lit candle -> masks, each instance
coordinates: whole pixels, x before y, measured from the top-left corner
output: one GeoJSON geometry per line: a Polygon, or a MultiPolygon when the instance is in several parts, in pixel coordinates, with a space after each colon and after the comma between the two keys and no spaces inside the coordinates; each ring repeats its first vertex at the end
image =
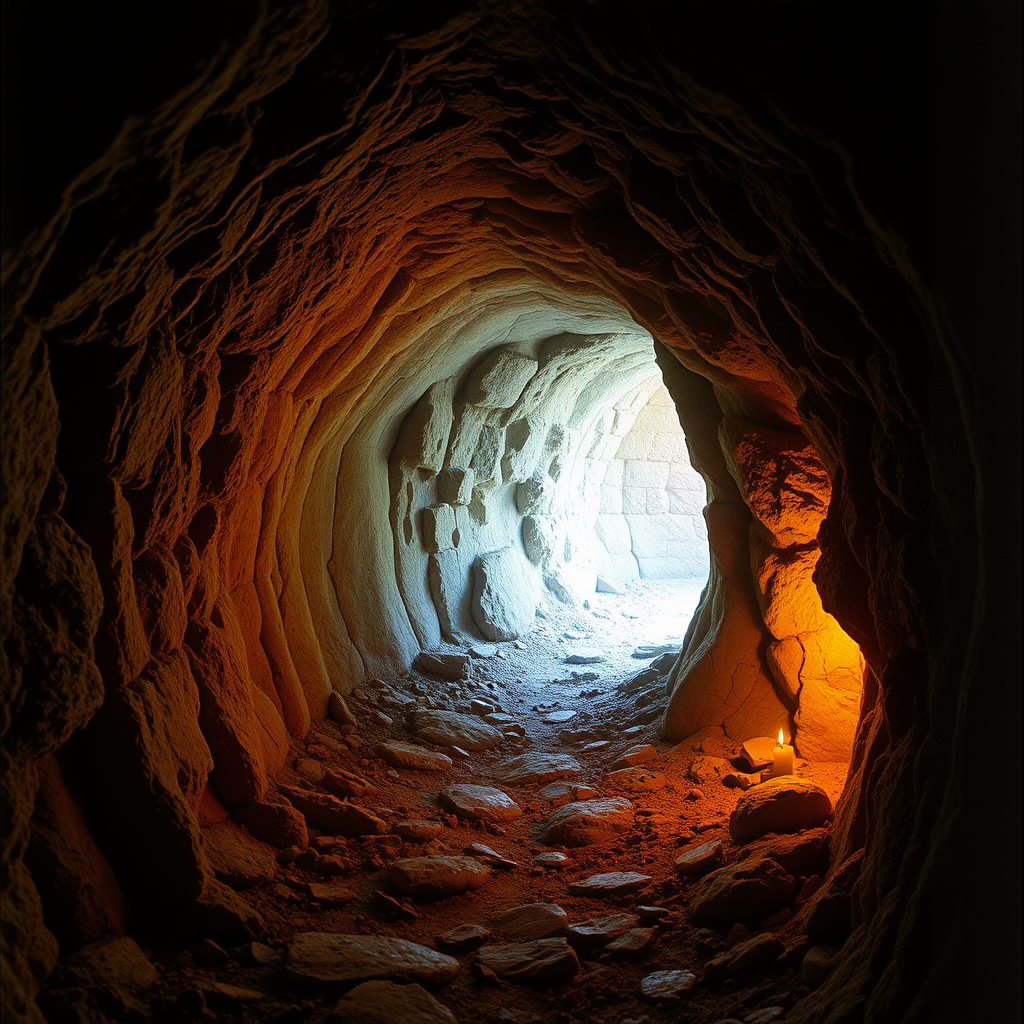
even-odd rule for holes
{"type": "Polygon", "coordinates": [[[795,774],[795,753],[793,745],[785,744],[783,730],[780,728],[778,745],[773,750],[773,777],[776,777],[795,774]]]}

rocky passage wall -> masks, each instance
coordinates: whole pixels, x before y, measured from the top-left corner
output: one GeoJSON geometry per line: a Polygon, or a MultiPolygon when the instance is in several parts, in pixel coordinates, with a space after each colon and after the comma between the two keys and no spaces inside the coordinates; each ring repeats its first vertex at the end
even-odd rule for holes
{"type": "Polygon", "coordinates": [[[22,857],[31,835],[44,836],[52,806],[78,805],[90,855],[59,870],[96,896],[89,921],[61,924],[62,942],[124,927],[124,903],[145,917],[202,905],[214,889],[198,826],[199,810],[259,805],[289,743],[359,678],[406,662],[418,646],[483,627],[445,581],[466,527],[474,564],[487,546],[512,551],[507,568],[555,591],[586,560],[568,559],[544,500],[549,486],[589,486],[586,403],[548,408],[539,431],[529,390],[566,332],[629,362],[636,337],[650,336],[707,489],[711,580],[675,670],[666,734],[679,737],[713,722],[736,734],[788,719],[805,754],[854,756],[832,839],[834,864],[858,857],[853,934],[832,977],[789,1020],[894,1020],[929,998],[936,979],[916,951],[931,931],[938,867],[961,806],[950,794],[958,759],[956,715],[932,718],[929,702],[958,689],[968,658],[936,596],[932,562],[950,579],[974,581],[972,500],[946,456],[970,450],[970,407],[955,354],[899,238],[873,218],[853,191],[843,154],[782,120],[752,92],[741,102],[694,82],[644,22],[600,10],[489,4],[448,16],[428,6],[407,23],[383,4],[369,12],[314,2],[259,9],[177,95],[125,125],[105,155],[69,186],[57,213],[5,261],[3,587],[4,998],[11,1013],[33,1019],[33,992],[54,962],[52,859],[22,857]],[[927,388],[953,396],[934,432],[927,388]],[[576,452],[574,471],[550,472],[554,450],[576,452]],[[559,425],[583,435],[560,449],[559,425]]]}

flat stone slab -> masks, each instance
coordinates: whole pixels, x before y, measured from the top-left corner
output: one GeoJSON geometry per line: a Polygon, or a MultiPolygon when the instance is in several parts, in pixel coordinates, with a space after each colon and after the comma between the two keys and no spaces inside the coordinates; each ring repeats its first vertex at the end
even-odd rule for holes
{"type": "Polygon", "coordinates": [[[479,820],[497,822],[515,819],[522,815],[522,809],[512,798],[497,788],[470,784],[456,784],[440,790],[438,801],[442,807],[461,818],[469,820],[479,820]]]}
{"type": "Polygon", "coordinates": [[[639,924],[639,918],[631,914],[621,913],[590,919],[568,926],[568,940],[575,948],[588,950],[601,948],[639,924]]]}
{"type": "Polygon", "coordinates": [[[388,740],[375,746],[375,753],[393,767],[420,770],[435,771],[446,770],[452,767],[453,760],[442,752],[398,740],[388,740]]]}
{"type": "Polygon", "coordinates": [[[558,724],[566,722],[570,720],[576,716],[576,712],[570,709],[560,709],[552,712],[544,716],[544,722],[552,724],[558,724]]]}
{"type": "Polygon", "coordinates": [[[423,740],[442,746],[457,746],[469,751],[477,751],[486,749],[500,742],[502,736],[499,731],[476,716],[447,711],[433,710],[420,710],[412,713],[411,719],[412,731],[423,740]]]}
{"type": "Polygon", "coordinates": [[[633,820],[633,804],[629,801],[619,797],[570,803],[560,808],[549,817],[543,833],[543,840],[546,844],[579,847],[609,840],[631,827],[633,820]]]}
{"type": "Polygon", "coordinates": [[[640,994],[643,999],[652,1002],[673,1002],[679,1000],[685,995],[691,992],[696,982],[696,977],[693,973],[683,970],[657,971],[644,977],[640,984],[640,994]]]}
{"type": "Polygon", "coordinates": [[[663,789],[667,784],[667,779],[663,774],[643,767],[632,767],[610,772],[605,781],[612,787],[631,792],[653,792],[663,789]]]}
{"type": "Polygon", "coordinates": [[[428,842],[436,838],[441,834],[442,826],[440,822],[428,820],[408,820],[395,823],[392,831],[401,838],[409,840],[420,840],[428,842]]]}
{"type": "Polygon", "coordinates": [[[569,754],[549,754],[528,752],[504,762],[497,767],[497,774],[502,780],[513,785],[526,785],[544,783],[571,777],[582,770],[578,761],[569,754]]]}
{"type": "Polygon", "coordinates": [[[465,924],[452,929],[435,940],[437,944],[442,951],[461,953],[472,952],[491,940],[493,936],[489,929],[481,925],[465,924]]]}
{"type": "Polygon", "coordinates": [[[578,957],[564,937],[539,939],[532,942],[487,946],[476,952],[476,960],[504,979],[530,985],[554,985],[566,982],[576,975],[580,967],[578,957]]]}
{"type": "Polygon", "coordinates": [[[682,643],[667,643],[659,645],[641,645],[634,649],[631,656],[636,659],[641,660],[649,660],[667,654],[679,652],[682,643]]]}
{"type": "Polygon", "coordinates": [[[832,811],[831,800],[820,786],[794,776],[786,776],[760,784],[743,793],[730,817],[730,833],[734,840],[745,841],[757,838],[769,832],[789,833],[822,825],[832,811]]]}
{"type": "Polygon", "coordinates": [[[277,866],[273,851],[255,838],[245,829],[231,822],[226,821],[205,827],[201,830],[205,847],[216,877],[238,891],[271,879],[276,872],[277,866]]]}
{"type": "Polygon", "coordinates": [[[325,1024],[392,1024],[399,1021],[403,1024],[457,1024],[457,1020],[451,1011],[418,984],[399,984],[389,981],[369,981],[358,985],[340,999],[332,1011],[325,1019],[325,1024]]]}
{"type": "Polygon", "coordinates": [[[688,846],[681,851],[674,864],[675,870],[682,875],[691,876],[699,876],[704,875],[720,866],[723,860],[724,848],[721,840],[712,840],[696,845],[688,846]]]}
{"type": "Polygon", "coordinates": [[[563,660],[567,664],[577,665],[594,664],[606,661],[606,655],[601,651],[595,648],[582,647],[573,649],[563,660]]]}
{"type": "Polygon", "coordinates": [[[505,857],[490,847],[477,843],[473,843],[465,847],[463,853],[468,856],[474,857],[492,866],[504,870],[512,870],[519,866],[517,862],[505,857]]]}
{"type": "Polygon", "coordinates": [[[459,973],[460,963],[453,958],[413,942],[397,938],[317,932],[297,934],[286,946],[285,971],[290,980],[300,986],[328,991],[348,988],[365,981],[386,980],[403,984],[414,983],[440,985],[451,981],[459,973]]]}
{"type": "Polygon", "coordinates": [[[556,904],[544,903],[532,903],[511,908],[491,919],[488,926],[503,939],[514,942],[524,942],[566,935],[568,925],[568,917],[566,911],[556,904]]]}
{"type": "Polygon", "coordinates": [[[784,951],[784,945],[778,937],[770,932],[764,932],[736,945],[731,949],[720,954],[706,964],[705,972],[708,978],[719,979],[734,978],[756,969],[761,969],[773,963],[784,951]]]}
{"type": "Polygon", "coordinates": [[[638,766],[656,757],[658,752],[652,744],[638,744],[628,749],[620,755],[612,765],[612,770],[638,766]]]}
{"type": "Polygon", "coordinates": [[[773,751],[778,742],[776,738],[766,737],[756,737],[744,741],[741,746],[741,754],[750,767],[751,771],[756,771],[763,768],[770,767],[773,763],[773,751]]]}
{"type": "Polygon", "coordinates": [[[606,946],[605,950],[613,959],[624,960],[635,960],[644,956],[652,949],[656,942],[656,930],[652,927],[633,927],[615,939],[606,946]]]}
{"type": "Polygon", "coordinates": [[[712,872],[702,879],[691,894],[689,912],[692,923],[712,927],[746,921],[759,921],[778,909],[793,896],[794,880],[778,863],[768,858],[758,858],[735,863],[712,872]]]}
{"type": "Polygon", "coordinates": [[[647,875],[636,872],[610,872],[591,876],[587,879],[570,883],[569,889],[572,894],[577,895],[611,896],[626,895],[640,891],[652,880],[652,876],[647,875]]]}
{"type": "Polygon", "coordinates": [[[416,657],[413,664],[416,669],[449,681],[458,681],[468,675],[470,659],[468,655],[421,651],[416,657]]]}
{"type": "Polygon", "coordinates": [[[497,654],[498,648],[495,644],[478,644],[469,648],[469,653],[472,657],[480,659],[489,659],[493,657],[497,654]]]}
{"type": "Polygon", "coordinates": [[[461,856],[425,856],[397,860],[388,865],[384,872],[385,880],[404,895],[427,899],[439,899],[479,888],[490,879],[491,868],[476,858],[461,856]]]}
{"type": "Polygon", "coordinates": [[[556,782],[548,785],[537,792],[537,798],[558,807],[570,802],[588,800],[597,796],[598,791],[592,787],[562,782],[556,782]]]}
{"type": "Polygon", "coordinates": [[[349,903],[354,897],[354,892],[349,888],[339,885],[335,885],[315,883],[309,883],[306,888],[312,898],[331,905],[341,905],[349,903]]]}
{"type": "Polygon", "coordinates": [[[320,831],[331,835],[352,836],[383,834],[388,830],[387,824],[375,815],[361,807],[327,794],[303,790],[293,786],[281,785],[279,790],[305,818],[309,825],[320,831]]]}
{"type": "Polygon", "coordinates": [[[556,870],[560,870],[568,866],[570,862],[570,858],[566,854],[556,851],[546,851],[536,855],[533,859],[534,864],[546,869],[556,870]]]}

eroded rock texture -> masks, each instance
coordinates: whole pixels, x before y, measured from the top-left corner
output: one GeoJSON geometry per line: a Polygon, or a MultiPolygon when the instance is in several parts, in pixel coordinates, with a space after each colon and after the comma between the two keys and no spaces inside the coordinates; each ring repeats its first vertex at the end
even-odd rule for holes
{"type": "Polygon", "coordinates": [[[897,1019],[934,984],[917,950],[934,923],[922,910],[959,804],[943,795],[959,762],[955,714],[933,719],[928,700],[957,687],[965,649],[944,639],[956,616],[935,604],[928,557],[951,561],[943,578],[972,580],[974,526],[950,488],[967,484],[942,459],[969,448],[971,408],[954,351],[898,238],[873,218],[850,188],[843,155],[751,99],[751,107],[700,84],[650,26],[597,9],[531,4],[474,7],[449,16],[428,5],[411,22],[383,3],[370,12],[313,2],[259,8],[184,88],[124,127],[105,154],[68,186],[58,212],[5,261],[3,587],[4,1004],[32,1020],[34,992],[57,956],[42,894],[23,860],[43,762],[57,751],[96,853],[77,865],[90,900],[62,924],[62,942],[120,930],[119,890],[143,916],[208,899],[216,887],[197,824],[201,800],[256,807],[294,737],[326,714],[330,695],[375,674],[405,668],[419,648],[480,634],[496,640],[522,629],[542,588],[565,601],[593,586],[598,557],[567,548],[562,520],[570,496],[598,495],[619,418],[648,378],[651,338],[706,490],[711,579],[675,670],[666,734],[679,738],[713,724],[740,738],[786,723],[806,757],[853,759],[833,838],[833,864],[864,848],[852,939],[827,983],[789,1013],[787,1020],[897,1019]],[[932,437],[923,366],[941,395],[959,394],[932,437]],[[489,584],[502,573],[526,580],[532,598],[489,584]],[[917,770],[926,750],[947,769],[917,770]]]}

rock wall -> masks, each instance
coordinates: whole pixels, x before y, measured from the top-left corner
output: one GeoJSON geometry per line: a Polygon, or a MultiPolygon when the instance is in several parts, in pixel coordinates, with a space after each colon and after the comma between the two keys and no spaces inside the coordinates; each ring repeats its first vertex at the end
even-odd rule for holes
{"type": "MultiPolygon", "coordinates": [[[[258,805],[288,742],[360,678],[396,666],[447,628],[473,629],[441,573],[466,523],[482,555],[493,523],[518,521],[548,431],[529,429],[528,382],[542,373],[540,343],[566,333],[586,339],[651,336],[709,497],[710,582],[675,672],[669,736],[712,722],[754,732],[780,717],[830,751],[821,722],[836,705],[852,721],[860,656],[866,668],[849,781],[837,813],[832,862],[863,849],[851,937],[829,982],[789,1013],[790,1021],[925,1019],[968,912],[955,900],[935,917],[959,858],[953,837],[969,809],[956,783],[979,706],[971,658],[992,632],[980,593],[981,532],[973,471],[979,410],[968,367],[902,239],[864,205],[844,152],[764,100],[761,88],[722,82],[695,29],[683,40],[622,9],[515,4],[464,10],[331,7],[311,2],[254,9],[182,89],[124,125],[106,152],[69,184],[55,212],[5,258],[3,580],[4,1007],[17,1019],[38,1020],[33,991],[55,960],[57,923],[23,857],[30,835],[45,836],[49,796],[37,803],[42,769],[53,754],[99,854],[79,860],[83,892],[106,892],[87,928],[74,914],[59,925],[65,944],[122,925],[104,861],[139,919],[211,899],[215,889],[197,823],[203,808],[258,805]],[[495,519],[480,523],[474,491],[491,483],[495,519]],[[786,466],[781,488],[760,473],[786,466]]],[[[494,570],[545,580],[568,565],[529,561],[525,540],[495,546],[494,570]]],[[[492,577],[490,564],[475,571],[481,595],[492,577]]]]}

